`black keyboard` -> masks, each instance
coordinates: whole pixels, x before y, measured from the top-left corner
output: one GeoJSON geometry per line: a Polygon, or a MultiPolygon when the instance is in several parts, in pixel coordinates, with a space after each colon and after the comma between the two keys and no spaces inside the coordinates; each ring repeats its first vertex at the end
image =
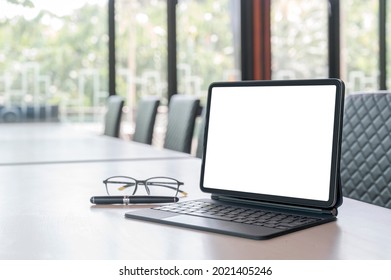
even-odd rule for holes
{"type": "Polygon", "coordinates": [[[186,201],[183,202],[166,205],[153,208],[154,209],[163,211],[210,218],[222,220],[268,227],[282,229],[287,229],[315,222],[320,219],[317,218],[299,215],[290,214],[267,210],[261,210],[254,208],[249,208],[218,204],[201,201],[186,201]]]}

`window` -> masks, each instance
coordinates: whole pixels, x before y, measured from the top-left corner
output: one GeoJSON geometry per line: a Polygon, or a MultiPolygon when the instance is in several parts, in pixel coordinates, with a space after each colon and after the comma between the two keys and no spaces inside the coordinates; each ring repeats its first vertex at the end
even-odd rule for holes
{"type": "Polygon", "coordinates": [[[240,80],[241,76],[240,65],[240,28],[239,24],[240,20],[240,10],[239,1],[231,0],[199,1],[179,0],[177,7],[177,51],[178,93],[198,96],[204,100],[210,83],[217,81],[221,81],[240,80]]]}
{"type": "Polygon", "coordinates": [[[124,129],[128,129],[128,133],[132,133],[132,129],[131,125],[134,120],[134,111],[137,106],[138,99],[144,95],[152,95],[157,96],[161,99],[163,104],[167,104],[167,25],[167,6],[166,1],[162,0],[115,0],[116,26],[116,93],[124,97],[126,101],[125,106],[125,114],[124,118],[129,127],[124,126],[124,129]]]}
{"type": "Polygon", "coordinates": [[[328,1],[310,0],[295,0],[291,1],[279,0],[273,0],[271,3],[271,39],[272,61],[272,79],[293,79],[316,78],[328,78],[328,40],[327,36],[328,20],[328,1]]]}
{"type": "Polygon", "coordinates": [[[10,121],[47,121],[59,119],[63,121],[82,122],[96,122],[102,120],[102,108],[107,97],[108,71],[107,59],[108,55],[107,46],[107,1],[92,0],[59,2],[36,0],[33,7],[13,4],[9,2],[3,3],[0,13],[0,80],[0,105],[3,113],[7,110],[12,110],[16,113],[10,121]]]}
{"type": "Polygon", "coordinates": [[[360,91],[373,91],[379,88],[379,46],[379,10],[378,1],[368,1],[346,0],[340,2],[341,10],[341,77],[345,82],[346,88],[346,92],[349,93],[360,91]]]}

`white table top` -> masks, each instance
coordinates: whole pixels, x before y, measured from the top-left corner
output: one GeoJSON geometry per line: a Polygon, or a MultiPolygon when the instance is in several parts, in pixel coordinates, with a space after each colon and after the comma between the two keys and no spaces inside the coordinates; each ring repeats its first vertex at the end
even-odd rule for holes
{"type": "Polygon", "coordinates": [[[198,189],[201,160],[193,158],[103,162],[88,162],[9,166],[0,166],[0,191],[1,195],[0,212],[0,259],[172,259],[372,259],[391,259],[391,210],[344,198],[344,203],[340,208],[337,221],[296,232],[269,240],[258,241],[147,222],[125,219],[124,213],[144,206],[92,206],[89,201],[90,196],[105,194],[102,180],[113,175],[127,175],[142,179],[158,175],[166,175],[182,180],[185,184],[183,188],[189,192],[188,200],[207,196],[198,189]]]}
{"type": "Polygon", "coordinates": [[[153,148],[151,146],[129,141],[125,141],[120,139],[91,133],[81,129],[76,129],[70,125],[55,123],[31,123],[22,124],[0,124],[0,165],[36,164],[47,163],[75,162],[125,160],[155,159],[166,158],[176,158],[189,157],[190,155],[173,151],[153,148]]]}

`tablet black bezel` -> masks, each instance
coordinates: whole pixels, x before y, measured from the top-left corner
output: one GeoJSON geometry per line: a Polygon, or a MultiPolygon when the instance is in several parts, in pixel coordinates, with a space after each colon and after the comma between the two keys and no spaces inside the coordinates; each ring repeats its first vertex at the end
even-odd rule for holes
{"type": "Polygon", "coordinates": [[[341,154],[341,142],[343,121],[344,99],[344,82],[338,79],[313,79],[311,80],[281,80],[259,81],[216,82],[210,85],[208,91],[208,96],[206,108],[203,154],[207,155],[207,143],[209,124],[209,118],[211,106],[212,90],[215,87],[235,87],[258,86],[304,86],[309,85],[311,86],[332,85],[336,86],[333,140],[330,179],[330,194],[329,199],[325,201],[277,196],[225,190],[210,188],[204,185],[205,164],[208,157],[203,155],[201,169],[200,186],[202,191],[210,194],[247,199],[263,202],[300,206],[312,207],[326,209],[338,207],[342,202],[339,171],[341,154]]]}

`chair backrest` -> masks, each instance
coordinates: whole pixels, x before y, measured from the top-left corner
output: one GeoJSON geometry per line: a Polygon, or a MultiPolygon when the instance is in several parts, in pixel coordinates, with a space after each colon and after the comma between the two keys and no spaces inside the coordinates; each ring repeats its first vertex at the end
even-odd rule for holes
{"type": "Polygon", "coordinates": [[[149,97],[144,97],[139,101],[137,111],[135,126],[135,130],[133,135],[132,140],[141,143],[148,144],[152,144],[153,133],[157,112],[158,107],[160,102],[158,97],[147,96],[149,97]]]}
{"type": "Polygon", "coordinates": [[[200,102],[198,98],[182,95],[177,94],[172,96],[169,105],[167,124],[167,129],[164,144],[164,148],[187,153],[191,153],[191,147],[195,122],[199,107],[200,102]]]}
{"type": "Polygon", "coordinates": [[[205,106],[202,111],[200,124],[199,126],[197,144],[196,153],[196,157],[198,158],[202,158],[203,154],[204,135],[205,124],[206,106],[205,106]]]}
{"type": "Polygon", "coordinates": [[[124,101],[122,97],[115,95],[113,95],[108,97],[107,104],[107,111],[105,116],[105,120],[104,135],[115,137],[119,137],[120,133],[120,129],[122,114],[122,109],[124,105],[124,101]]]}
{"type": "Polygon", "coordinates": [[[387,92],[378,92],[376,93],[352,94],[346,97],[343,130],[341,162],[341,181],[344,196],[384,207],[391,208],[391,93],[387,92]]]}

